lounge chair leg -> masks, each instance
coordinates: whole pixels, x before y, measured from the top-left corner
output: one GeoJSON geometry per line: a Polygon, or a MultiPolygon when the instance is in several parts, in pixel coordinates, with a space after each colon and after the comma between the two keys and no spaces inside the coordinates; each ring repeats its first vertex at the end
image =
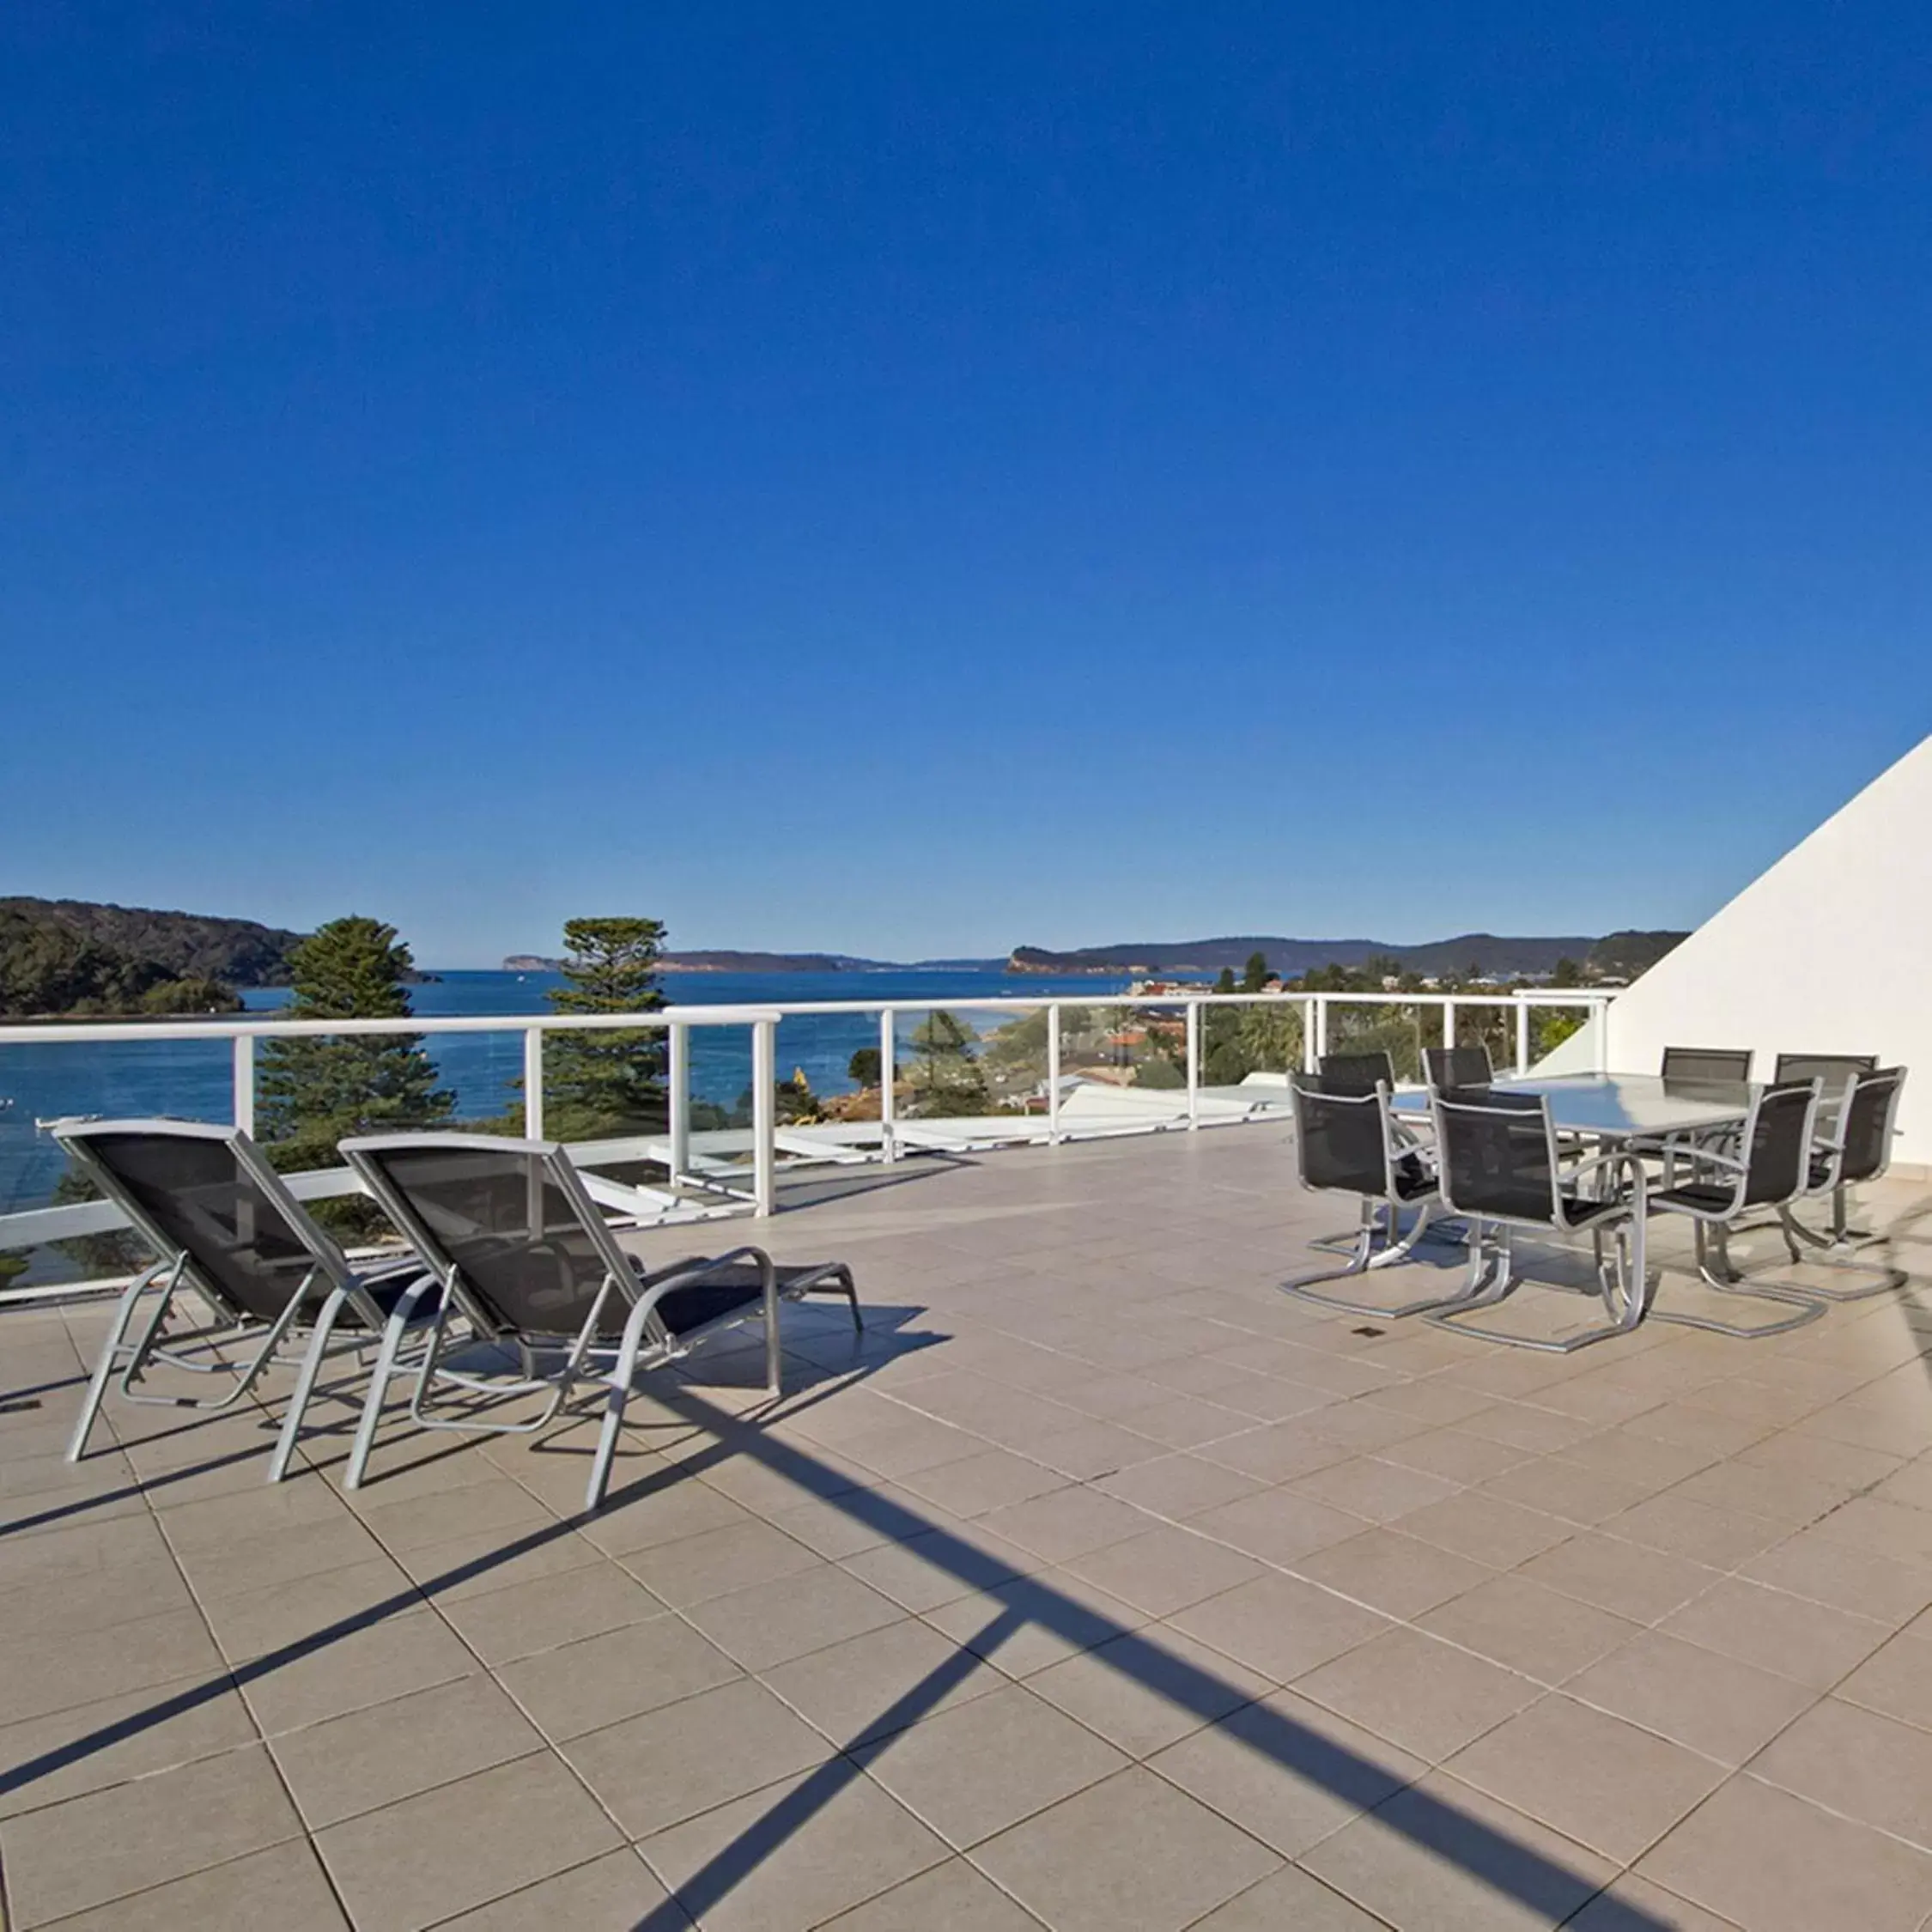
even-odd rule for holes
{"type": "Polygon", "coordinates": [[[775,1399],[782,1394],[782,1354],[779,1313],[780,1303],[775,1267],[767,1260],[763,1270],[763,1296],[767,1386],[769,1394],[775,1399]]]}
{"type": "Polygon", "coordinates": [[[604,1499],[622,1428],[626,1404],[635,1372],[645,1324],[653,1303],[647,1300],[636,1303],[627,1320],[611,1376],[605,1409],[586,1490],[585,1510],[594,1513],[604,1499]]]}
{"type": "Polygon", "coordinates": [[[330,1294],[317,1316],[308,1347],[301,1365],[273,1456],[270,1461],[267,1480],[272,1484],[283,1480],[300,1436],[301,1421],[319,1372],[335,1321],[346,1297],[346,1290],[338,1287],[330,1294]]]}
{"type": "Polygon", "coordinates": [[[124,1290],[90,1381],[65,1456],[71,1464],[82,1460],[88,1436],[101,1405],[138,1299],[152,1287],[161,1269],[153,1267],[138,1276],[124,1290]]]}
{"type": "Polygon", "coordinates": [[[378,1428],[387,1387],[396,1371],[396,1363],[414,1301],[406,1296],[387,1321],[343,1479],[344,1490],[354,1490],[361,1486],[378,1428]]]}

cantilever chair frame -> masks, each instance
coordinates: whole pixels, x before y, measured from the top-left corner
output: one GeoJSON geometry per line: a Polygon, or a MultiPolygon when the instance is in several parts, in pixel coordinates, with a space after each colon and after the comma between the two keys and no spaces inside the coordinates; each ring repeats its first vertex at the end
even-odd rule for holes
{"type": "MultiPolygon", "coordinates": [[[[443,1297],[422,1358],[415,1366],[409,1415],[419,1427],[491,1434],[532,1434],[550,1425],[578,1382],[599,1383],[608,1394],[587,1486],[586,1509],[596,1510],[606,1487],[635,1374],[683,1359],[717,1335],[762,1317],[769,1394],[782,1394],[779,1304],[829,1284],[847,1295],[856,1329],[864,1325],[850,1269],[841,1262],[787,1273],[785,1282],[769,1253],[748,1243],[719,1256],[688,1258],[652,1273],[621,1247],[561,1144],[456,1133],[406,1133],[345,1139],[339,1150],[440,1285],[443,1297]],[[418,1151],[438,1148],[519,1155],[535,1159],[579,1220],[605,1270],[604,1283],[574,1337],[532,1336],[500,1319],[383,1164],[380,1156],[392,1150],[418,1151]],[[757,1297],[691,1329],[672,1333],[659,1311],[666,1293],[747,1261],[757,1271],[757,1297]],[[515,1346],[524,1370],[521,1379],[477,1376],[450,1368],[442,1360],[452,1313],[460,1313],[478,1340],[515,1346]],[[489,1396],[549,1394],[536,1419],[512,1423],[433,1413],[426,1404],[436,1382],[489,1396]],[[617,1341],[598,1340],[600,1319],[614,1294],[631,1304],[617,1341]],[[540,1370],[536,1355],[562,1351],[563,1361],[553,1373],[540,1370]]],[[[375,1437],[388,1384],[398,1374],[410,1374],[385,1335],[344,1479],[346,1489],[361,1486],[375,1437]]]]}
{"type": "Polygon", "coordinates": [[[1637,1155],[1619,1148],[1565,1165],[1546,1101],[1538,1095],[1534,1105],[1497,1104],[1488,1097],[1470,1098],[1431,1089],[1429,1105],[1435,1132],[1438,1185],[1443,1206],[1468,1220],[1473,1230],[1468,1286],[1455,1304],[1425,1315],[1425,1320],[1455,1332],[1542,1352],[1565,1354],[1636,1328],[1649,1309],[1649,1291],[1645,1227],[1648,1211],[1645,1170],[1637,1155]],[[1467,1310],[1496,1306],[1514,1293],[1524,1279],[1516,1270],[1513,1233],[1518,1230],[1543,1234],[1590,1234],[1599,1289],[1609,1321],[1571,1336],[1550,1340],[1466,1322],[1456,1317],[1467,1310]],[[1546,1218],[1507,1215],[1455,1200],[1450,1176],[1450,1132],[1444,1115],[1458,1112],[1489,1114],[1540,1128],[1550,1182],[1550,1216],[1546,1218]],[[1629,1178],[1629,1193],[1595,1213],[1573,1221],[1566,1209],[1563,1189],[1620,1171],[1629,1178]],[[1613,1267],[1605,1252],[1604,1235],[1613,1229],[1617,1238],[1613,1267]]]}
{"type": "Polygon", "coordinates": [[[1905,1075],[1904,1068],[1879,1068],[1874,1063],[1853,1075],[1841,1089],[1830,1133],[1814,1133],[1813,1148],[1820,1156],[1816,1176],[1791,1200],[1778,1205],[1778,1220],[1792,1261],[1877,1277],[1869,1285],[1849,1290],[1807,1285],[1805,1292],[1827,1303],[1860,1300],[1905,1287],[1909,1279],[1905,1271],[1886,1264],[1860,1261],[1858,1250],[1884,1238],[1879,1234],[1850,1226],[1849,1187],[1855,1182],[1880,1178],[1887,1169],[1905,1075]],[[1875,1169],[1848,1179],[1844,1173],[1852,1111],[1861,1089],[1883,1080],[1891,1086],[1877,1129],[1877,1143],[1884,1151],[1875,1169]],[[1830,1225],[1821,1233],[1795,1218],[1795,1200],[1829,1197],[1832,1204],[1830,1225]]]}
{"type": "Polygon", "coordinates": [[[1729,1196],[1706,1206],[1673,1198],[1672,1186],[1653,1191],[1652,1210],[1684,1215],[1692,1222],[1694,1270],[1701,1280],[1716,1292],[1793,1307],[1796,1313],[1764,1324],[1747,1326],[1681,1312],[1657,1311],[1656,1321],[1749,1340],[1783,1334],[1820,1318],[1826,1303],[1818,1292],[1794,1283],[1769,1282],[1747,1276],[1731,1261],[1727,1238],[1750,1206],[1770,1206],[1783,1218],[1790,1200],[1803,1189],[1810,1165],[1820,1083],[1814,1078],[1807,1082],[1770,1085],[1758,1091],[1742,1125],[1722,1141],[1677,1141],[1666,1156],[1671,1173],[1680,1161],[1694,1173],[1704,1169],[1729,1186],[1729,1196]],[[1751,1151],[1755,1145],[1759,1116],[1766,1103],[1802,1085],[1809,1091],[1799,1133],[1792,1188],[1781,1199],[1747,1200],[1753,1178],[1751,1151]]]}
{"type": "Polygon", "coordinates": [[[161,1258],[131,1280],[119,1298],[70,1442],[66,1460],[78,1463],[117,1369],[122,1398],[137,1404],[216,1413],[229,1409],[252,1390],[285,1341],[307,1328],[309,1339],[270,1467],[268,1480],[280,1481],[287,1471],[324,1358],[336,1347],[379,1346],[392,1354],[434,1283],[411,1256],[369,1270],[359,1270],[305,1210],[245,1130],[230,1126],[155,1118],[64,1121],[54,1128],[56,1140],[103,1195],[125,1212],[136,1232],[161,1258]],[[220,1143],[310,1257],[312,1264],[276,1319],[265,1322],[235,1301],[189,1251],[158,1225],[91,1142],[136,1134],[220,1143]],[[142,1392],[138,1385],[155,1363],[193,1374],[232,1373],[234,1382],[224,1394],[206,1400],[142,1392]],[[163,1329],[184,1287],[202,1299],[216,1320],[163,1346],[163,1329]],[[208,1350],[252,1340],[254,1352],[240,1362],[197,1360],[181,1352],[185,1344],[208,1350]],[[393,1287],[404,1274],[415,1277],[386,1310],[371,1291],[378,1281],[393,1287]],[[157,1300],[131,1340],[130,1333],[140,1303],[151,1293],[157,1300]],[[337,1325],[346,1314],[355,1325],[352,1339],[336,1336],[337,1325]]]}
{"type": "MultiPolygon", "coordinates": [[[[1407,1261],[1421,1242],[1439,1226],[1439,1194],[1435,1184],[1405,1193],[1397,1182],[1400,1162],[1424,1157],[1419,1144],[1405,1143],[1389,1103],[1389,1087],[1380,1080],[1361,1093],[1320,1092],[1303,1084],[1309,1077],[1298,1072],[1291,1076],[1296,1122],[1297,1180],[1308,1191],[1358,1193],[1361,1217],[1346,1265],[1292,1278],[1280,1285],[1285,1291],[1321,1306],[1351,1314],[1394,1319],[1454,1305],[1462,1296],[1431,1296],[1392,1307],[1316,1291],[1319,1284],[1349,1279],[1407,1261]],[[1311,1099],[1338,1106],[1373,1108],[1378,1126],[1382,1170],[1380,1191],[1361,1191],[1309,1180],[1306,1156],[1309,1141],[1306,1103],[1311,1099]],[[1403,1208],[1414,1208],[1417,1217],[1406,1236],[1400,1223],[1403,1208]]],[[[1322,1246],[1347,1237],[1327,1236],[1310,1245],[1322,1246]]]]}

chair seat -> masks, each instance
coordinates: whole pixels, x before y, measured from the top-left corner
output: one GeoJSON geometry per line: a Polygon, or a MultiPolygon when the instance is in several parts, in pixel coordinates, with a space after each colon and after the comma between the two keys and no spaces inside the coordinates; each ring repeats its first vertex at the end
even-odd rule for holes
{"type": "Polygon", "coordinates": [[[1398,1197],[1404,1201],[1410,1201],[1436,1191],[1437,1184],[1436,1177],[1419,1157],[1412,1154],[1404,1156],[1395,1163],[1394,1177],[1398,1197]]]}
{"type": "Polygon", "coordinates": [[[1564,1218],[1571,1226],[1581,1226],[1625,1208],[1629,1202],[1620,1196],[1606,1200],[1583,1197],[1565,1192],[1561,1197],[1564,1218]]]}
{"type": "MultiPolygon", "coordinates": [[[[385,1322],[393,1315],[404,1295],[423,1279],[426,1271],[414,1261],[383,1269],[374,1274],[358,1274],[356,1282],[374,1303],[385,1322]]],[[[440,1292],[424,1295],[410,1314],[410,1325],[429,1321],[436,1313],[441,1300],[440,1292]]],[[[338,1327],[360,1329],[363,1327],[351,1302],[343,1306],[337,1318],[338,1327]]]]}
{"type": "Polygon", "coordinates": [[[1653,1193],[1649,1199],[1654,1206],[1680,1210],[1703,1215],[1728,1213],[1737,1202],[1736,1188],[1702,1183],[1687,1184],[1653,1193]]]}

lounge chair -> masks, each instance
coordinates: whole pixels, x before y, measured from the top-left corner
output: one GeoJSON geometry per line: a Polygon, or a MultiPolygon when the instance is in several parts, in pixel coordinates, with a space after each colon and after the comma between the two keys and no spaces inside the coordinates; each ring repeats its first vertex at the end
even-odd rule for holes
{"type": "Polygon", "coordinates": [[[117,1370],[123,1397],[131,1402],[204,1411],[224,1411],[249,1393],[284,1343],[306,1336],[308,1343],[268,1473],[271,1482],[286,1473],[321,1364],[333,1346],[365,1346],[379,1336],[392,1354],[408,1331],[429,1321],[439,1298],[436,1282],[410,1257],[374,1270],[353,1268],[337,1242],[304,1211],[249,1137],[234,1127],[155,1119],[62,1122],[53,1130],[60,1145],[159,1256],[122,1294],[88,1388],[67,1455],[78,1462],[117,1370]],[[205,1400],[143,1388],[151,1366],[191,1373],[233,1376],[232,1386],[205,1400]],[[214,1319],[185,1333],[165,1334],[185,1289],[204,1302],[214,1319]],[[155,1304],[136,1330],[137,1309],[151,1295],[155,1304]],[[222,1357],[238,1345],[248,1352],[233,1363],[222,1357]]]}
{"type": "Polygon", "coordinates": [[[526,1434],[548,1426],[578,1383],[600,1383],[609,1393],[586,1490],[586,1510],[601,1504],[635,1372],[680,1360],[717,1337],[753,1319],[763,1321],[768,1386],[775,1395],[781,1388],[780,1303],[822,1289],[845,1295],[856,1327],[863,1322],[850,1268],[838,1261],[781,1268],[760,1249],[745,1245],[715,1258],[691,1257],[652,1273],[619,1245],[561,1145],[449,1133],[349,1139],[340,1150],[445,1291],[422,1359],[404,1364],[386,1335],[343,1481],[351,1489],[362,1481],[390,1380],[413,1373],[410,1417],[422,1427],[526,1434]],[[489,1396],[548,1394],[536,1417],[515,1422],[431,1413],[427,1403],[438,1384],[489,1396]],[[451,1316],[462,1315],[477,1340],[515,1349],[521,1376],[481,1376],[445,1364],[451,1316]]]}

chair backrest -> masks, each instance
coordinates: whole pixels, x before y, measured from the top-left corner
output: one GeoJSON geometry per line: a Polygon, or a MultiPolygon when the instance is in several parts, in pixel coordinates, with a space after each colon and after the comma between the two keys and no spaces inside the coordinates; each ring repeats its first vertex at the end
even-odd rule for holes
{"type": "Polygon", "coordinates": [[[1661,1071],[1663,1079],[1698,1083],[1724,1084],[1748,1082],[1754,1053],[1749,1048],[1738,1049],[1667,1047],[1662,1051],[1661,1071]]]}
{"type": "Polygon", "coordinates": [[[1816,1078],[1820,1084],[1821,1100],[1826,1109],[1833,1105],[1860,1075],[1877,1068],[1876,1055],[1788,1054],[1776,1055],[1772,1084],[1779,1085],[1816,1078]]]}
{"type": "Polygon", "coordinates": [[[1472,1087],[1432,1092],[1431,1104],[1436,1128],[1437,1166],[1443,1202],[1452,1212],[1477,1217],[1549,1225],[1561,1224],[1558,1154],[1546,1099],[1542,1096],[1472,1087]]]}
{"type": "Polygon", "coordinates": [[[596,1314],[598,1333],[621,1331],[637,1291],[634,1268],[588,1197],[564,1150],[558,1145],[452,1133],[355,1138],[342,1143],[342,1151],[474,1327],[488,1336],[575,1337],[596,1314]]]}
{"type": "Polygon", "coordinates": [[[1493,1066],[1487,1047],[1479,1044],[1463,1046],[1428,1048],[1423,1051],[1427,1084],[1438,1091],[1485,1087],[1493,1081],[1493,1066]]]}
{"type": "Polygon", "coordinates": [[[1820,1082],[1814,1078],[1767,1087],[1759,1095],[1747,1118],[1742,1138],[1744,1166],[1738,1206],[1778,1205],[1794,1199],[1808,1183],[1815,1112],[1819,1104],[1820,1082]]]}
{"type": "Polygon", "coordinates": [[[1848,1183],[1880,1178],[1889,1167],[1896,1116],[1906,1070],[1896,1067],[1862,1072],[1856,1078],[1844,1109],[1841,1139],[1843,1150],[1838,1179],[1848,1183]]]}
{"type": "Polygon", "coordinates": [[[1352,1079],[1334,1084],[1327,1075],[1295,1074],[1291,1079],[1298,1172],[1303,1187],[1389,1199],[1394,1191],[1387,1088],[1379,1085],[1364,1093],[1352,1079]]]}
{"type": "Polygon", "coordinates": [[[1378,1085],[1393,1090],[1395,1084],[1391,1057],[1386,1051],[1356,1054],[1336,1054],[1322,1055],[1320,1065],[1320,1075],[1329,1092],[1373,1093],[1378,1085]]]}
{"type": "Polygon", "coordinates": [[[318,1298],[337,1286],[354,1288],[353,1275],[341,1249],[299,1205],[247,1135],[238,1127],[151,1119],[66,1122],[54,1129],[58,1142],[164,1261],[182,1263],[197,1288],[223,1317],[238,1321],[274,1322],[304,1289],[318,1298]]]}

